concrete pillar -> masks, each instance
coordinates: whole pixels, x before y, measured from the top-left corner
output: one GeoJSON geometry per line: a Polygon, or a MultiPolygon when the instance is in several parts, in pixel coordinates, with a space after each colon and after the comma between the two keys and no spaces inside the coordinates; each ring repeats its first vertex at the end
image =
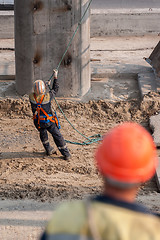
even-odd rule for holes
{"type": "MultiPolygon", "coordinates": [[[[22,95],[30,93],[34,80],[41,79],[45,81],[49,79],[52,74],[52,70],[57,67],[77,26],[90,0],[23,0],[15,0],[15,33],[16,77],[16,88],[18,93],[22,95]]],[[[60,67],[58,76],[60,85],[58,96],[83,96],[90,88],[90,11],[88,11],[60,67]]]]}

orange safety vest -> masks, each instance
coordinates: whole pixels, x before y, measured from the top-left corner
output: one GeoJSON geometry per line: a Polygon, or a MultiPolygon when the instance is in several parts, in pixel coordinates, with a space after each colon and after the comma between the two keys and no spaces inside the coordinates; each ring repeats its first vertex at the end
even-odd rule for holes
{"type": "Polygon", "coordinates": [[[57,117],[52,115],[53,114],[47,114],[45,110],[42,107],[42,103],[45,95],[42,95],[42,96],[39,102],[38,101],[35,94],[34,93],[34,97],[35,99],[37,104],[37,108],[34,115],[33,116],[33,120],[37,119],[38,121],[38,128],[40,128],[40,122],[46,123],[50,121],[51,122],[57,123],[56,124],[58,127],[58,121],[57,117]],[[41,111],[44,114],[40,115],[41,111]]]}

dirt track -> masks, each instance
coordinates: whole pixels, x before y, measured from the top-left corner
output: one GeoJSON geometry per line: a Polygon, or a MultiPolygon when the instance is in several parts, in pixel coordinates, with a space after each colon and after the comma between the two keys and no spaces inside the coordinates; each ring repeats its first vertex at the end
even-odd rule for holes
{"type": "MultiPolygon", "coordinates": [[[[101,189],[101,180],[94,165],[93,158],[97,143],[87,146],[74,145],[68,144],[70,150],[73,158],[68,162],[62,160],[59,152],[51,157],[47,157],[39,140],[39,134],[33,125],[30,105],[27,99],[13,99],[9,98],[0,100],[0,117],[1,123],[0,128],[1,132],[0,139],[1,143],[0,156],[0,181],[1,185],[0,194],[0,198],[5,199],[33,199],[42,201],[49,200],[59,200],[79,198],[92,194],[98,193],[101,189]]],[[[94,101],[87,103],[79,103],[72,101],[59,101],[60,105],[69,119],[79,131],[88,136],[95,134],[103,134],[118,123],[131,120],[140,123],[150,131],[149,126],[149,117],[157,113],[160,107],[160,94],[153,93],[146,96],[142,102],[136,100],[132,100],[125,102],[119,102],[111,103],[106,100],[94,101]]],[[[67,140],[78,141],[85,141],[69,125],[61,114],[58,113],[62,127],[62,133],[67,140]]],[[[140,196],[156,193],[157,189],[154,179],[141,189],[140,196]]],[[[159,211],[158,201],[149,207],[155,211],[159,211]]],[[[49,138],[53,145],[53,139],[49,138]]]]}

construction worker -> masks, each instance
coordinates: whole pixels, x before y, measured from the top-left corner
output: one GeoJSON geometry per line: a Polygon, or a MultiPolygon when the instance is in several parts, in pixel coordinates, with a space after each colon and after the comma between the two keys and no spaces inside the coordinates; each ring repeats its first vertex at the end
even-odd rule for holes
{"type": "Polygon", "coordinates": [[[81,239],[92,240],[90,239],[99,240],[152,240],[160,240],[160,220],[158,216],[139,204],[135,203],[136,195],[140,186],[152,177],[155,173],[158,159],[157,158],[156,149],[151,136],[143,127],[138,124],[132,123],[124,123],[111,130],[104,138],[101,145],[98,148],[95,155],[96,163],[99,171],[102,176],[104,184],[103,193],[98,196],[92,197],[89,199],[63,203],[55,211],[52,219],[48,224],[44,233],[41,238],[41,240],[56,240],[68,239],[76,240],[81,239]]]}
{"type": "Polygon", "coordinates": [[[51,102],[54,97],[58,91],[59,87],[58,81],[57,79],[58,71],[54,69],[54,77],[53,84],[50,88],[49,93],[46,93],[46,88],[45,84],[42,80],[38,80],[34,82],[33,89],[34,89],[33,93],[31,93],[29,97],[33,114],[34,124],[35,126],[38,130],[40,134],[40,138],[43,145],[45,149],[47,155],[55,154],[56,152],[52,146],[51,148],[48,138],[48,134],[47,132],[51,133],[52,136],[56,145],[63,156],[64,160],[69,160],[70,156],[70,154],[65,142],[65,141],[59,129],[59,122],[57,117],[53,111],[52,110],[51,102]]]}

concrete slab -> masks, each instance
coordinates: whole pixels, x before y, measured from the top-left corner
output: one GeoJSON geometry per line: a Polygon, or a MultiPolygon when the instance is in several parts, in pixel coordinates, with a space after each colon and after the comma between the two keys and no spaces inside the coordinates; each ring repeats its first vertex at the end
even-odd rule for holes
{"type": "MultiPolygon", "coordinates": [[[[103,37],[91,38],[91,63],[92,79],[94,80],[97,78],[110,78],[117,79],[121,78],[130,79],[137,79],[137,73],[143,73],[152,72],[151,67],[142,57],[148,57],[151,53],[156,45],[159,41],[159,36],[144,36],[142,37],[103,37]]],[[[15,75],[15,67],[14,44],[14,39],[0,39],[0,75],[15,75]],[[11,50],[5,50],[9,48],[11,50]]]]}
{"type": "Polygon", "coordinates": [[[92,78],[101,78],[105,77],[114,78],[132,78],[137,79],[137,73],[148,73],[152,72],[152,67],[142,58],[148,57],[153,50],[156,45],[159,41],[159,36],[144,36],[142,37],[101,37],[91,38],[91,55],[92,63],[91,61],[92,78]]]}
{"type": "MultiPolygon", "coordinates": [[[[150,126],[153,131],[153,138],[155,143],[158,149],[160,147],[160,130],[159,132],[160,126],[160,114],[152,116],[151,115],[150,122],[150,126]]],[[[157,187],[160,193],[160,157],[157,159],[159,160],[159,164],[157,169],[156,171],[156,175],[155,175],[156,177],[157,187]]],[[[158,155],[160,154],[159,149],[158,151],[158,155]]]]}
{"type": "Polygon", "coordinates": [[[90,91],[84,96],[80,99],[84,102],[88,102],[90,100],[98,100],[105,99],[112,102],[119,101],[125,101],[133,99],[139,99],[139,92],[138,85],[136,80],[131,78],[129,79],[123,78],[119,79],[107,78],[103,78],[103,80],[101,81],[92,81],[90,91]]]}
{"type": "Polygon", "coordinates": [[[91,64],[92,70],[92,81],[102,81],[103,78],[116,79],[120,80],[121,79],[126,79],[135,81],[138,81],[139,91],[140,89],[141,99],[146,94],[151,91],[160,91],[160,83],[155,76],[151,66],[144,60],[144,57],[148,57],[151,53],[159,41],[159,36],[145,36],[141,37],[104,37],[106,38],[99,37],[95,38],[91,38],[91,57],[93,60],[91,64]]]}
{"type": "Polygon", "coordinates": [[[142,73],[138,74],[138,83],[140,91],[141,96],[142,100],[144,96],[145,95],[150,92],[152,91],[157,92],[157,86],[154,72],[147,72],[149,73],[145,72],[147,73],[142,73]]]}
{"type": "Polygon", "coordinates": [[[158,115],[151,116],[150,119],[149,123],[151,128],[153,132],[153,138],[155,143],[157,147],[160,147],[160,130],[159,132],[160,126],[160,114],[156,114],[158,115]]]}
{"type": "MultiPolygon", "coordinates": [[[[112,98],[113,95],[115,101],[117,99],[122,99],[126,100],[126,96],[124,91],[124,97],[112,94],[112,84],[115,84],[117,80],[121,80],[119,81],[120,87],[126,84],[128,79],[128,84],[134,85],[134,86],[138,84],[137,78],[139,72],[141,83],[141,88],[144,87],[141,91],[143,95],[150,91],[155,89],[150,85],[155,83],[150,80],[154,77],[153,72],[151,67],[143,58],[149,56],[158,42],[159,42],[159,36],[145,36],[141,37],[103,37],[91,38],[91,68],[92,78],[91,76],[92,83],[91,92],[90,98],[93,98],[92,90],[95,97],[95,90],[100,88],[100,96],[96,95],[98,99],[105,96],[107,99],[109,95],[112,98]],[[146,78],[151,81],[146,84],[146,78]],[[103,83],[96,83],[103,81],[103,83]]],[[[10,79],[14,79],[15,73],[15,68],[14,43],[14,39],[0,39],[0,49],[11,49],[13,50],[0,50],[0,79],[3,80],[10,79]]],[[[158,90],[160,89],[160,85],[156,82],[158,90]]],[[[132,96],[132,91],[131,93],[129,89],[130,96],[132,96]]]]}

